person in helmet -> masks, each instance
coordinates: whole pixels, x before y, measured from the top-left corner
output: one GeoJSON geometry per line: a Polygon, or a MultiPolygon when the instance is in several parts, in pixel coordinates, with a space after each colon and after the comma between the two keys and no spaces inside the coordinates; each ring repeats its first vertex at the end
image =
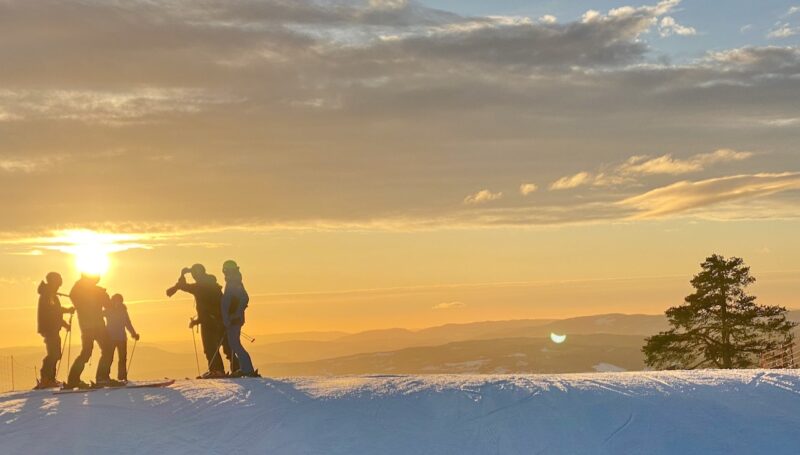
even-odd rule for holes
{"type": "Polygon", "coordinates": [[[58,295],[58,290],[63,283],[61,275],[55,272],[50,272],[38,287],[39,298],[37,312],[37,331],[43,337],[46,348],[46,355],[43,360],[40,375],[41,379],[36,387],[38,389],[57,387],[61,385],[56,379],[56,366],[61,357],[61,346],[60,331],[63,327],[69,331],[70,325],[63,318],[64,313],[74,313],[75,309],[62,307],[58,295]]]}
{"type": "Polygon", "coordinates": [[[191,319],[190,328],[200,325],[201,337],[203,348],[208,364],[208,371],[199,378],[217,378],[226,376],[222,359],[219,353],[220,344],[225,355],[230,362],[231,372],[239,369],[238,361],[231,351],[224,328],[221,312],[222,288],[218,283],[215,276],[207,273],[206,268],[201,264],[195,264],[189,268],[184,268],[178,282],[166,291],[168,297],[172,297],[179,290],[193,295],[196,303],[197,318],[191,319]],[[186,274],[191,274],[195,283],[187,283],[186,274]]]}
{"type": "Polygon", "coordinates": [[[127,382],[127,339],[126,328],[134,340],[139,340],[140,336],[136,331],[133,326],[126,307],[122,294],[115,294],[111,298],[109,307],[105,310],[104,315],[106,319],[107,330],[112,346],[112,361],[115,350],[118,355],[118,373],[117,380],[123,382],[127,382]]]}
{"type": "Polygon", "coordinates": [[[222,317],[229,344],[240,365],[240,369],[234,372],[232,376],[237,377],[259,377],[258,373],[254,368],[249,354],[245,349],[240,340],[242,327],[245,322],[245,311],[249,302],[249,296],[243,284],[243,279],[238,265],[230,259],[223,264],[223,272],[226,283],[222,299],[222,317]]]}
{"type": "Polygon", "coordinates": [[[73,287],[70,293],[70,297],[76,310],[81,331],[81,338],[82,348],[71,367],[65,389],[88,388],[90,385],[81,381],[81,376],[86,364],[91,359],[94,343],[99,346],[101,353],[96,372],[96,386],[120,386],[125,384],[110,379],[110,371],[113,360],[113,352],[103,316],[103,309],[109,306],[110,298],[105,289],[98,286],[100,277],[95,275],[83,274],[73,287]]]}

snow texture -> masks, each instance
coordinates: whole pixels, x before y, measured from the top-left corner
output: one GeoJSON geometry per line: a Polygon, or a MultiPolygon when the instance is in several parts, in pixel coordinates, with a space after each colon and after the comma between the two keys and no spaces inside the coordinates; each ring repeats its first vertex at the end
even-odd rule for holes
{"type": "Polygon", "coordinates": [[[84,394],[56,395],[46,391],[0,394],[0,453],[5,454],[376,454],[745,454],[800,454],[800,371],[736,371],[669,372],[504,376],[371,376],[315,378],[180,381],[168,388],[102,390],[84,394]]]}

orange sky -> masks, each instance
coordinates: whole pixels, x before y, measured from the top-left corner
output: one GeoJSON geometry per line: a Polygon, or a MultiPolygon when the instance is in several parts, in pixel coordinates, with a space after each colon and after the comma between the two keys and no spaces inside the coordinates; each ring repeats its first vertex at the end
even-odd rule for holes
{"type": "MultiPolygon", "coordinates": [[[[101,283],[112,292],[125,294],[137,329],[151,340],[172,340],[187,336],[185,325],[194,309],[190,297],[179,295],[168,301],[162,293],[174,282],[181,268],[200,261],[220,277],[221,262],[230,257],[239,261],[253,300],[248,323],[251,334],[316,330],[352,331],[391,327],[419,328],[445,323],[524,318],[553,318],[613,312],[659,313],[691,292],[688,283],[704,256],[713,252],[744,256],[759,280],[753,291],[766,303],[799,307],[800,267],[794,266],[800,247],[793,234],[798,226],[793,221],[771,222],[767,238],[749,234],[765,228],[765,221],[738,222],[643,221],[613,225],[595,225],[549,228],[458,229],[409,232],[367,231],[252,232],[244,231],[191,234],[190,238],[145,240],[135,248],[111,254],[111,268],[101,283]]],[[[42,255],[8,256],[2,263],[2,276],[18,277],[2,281],[4,300],[0,322],[0,346],[36,343],[35,328],[36,281],[49,270],[60,270],[66,277],[65,292],[78,275],[73,254],[41,249],[42,255]]]]}

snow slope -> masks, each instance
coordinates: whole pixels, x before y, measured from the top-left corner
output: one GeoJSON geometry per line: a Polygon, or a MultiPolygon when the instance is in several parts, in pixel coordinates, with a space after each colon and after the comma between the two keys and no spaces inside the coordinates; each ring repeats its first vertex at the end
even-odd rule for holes
{"type": "Polygon", "coordinates": [[[320,454],[747,454],[800,454],[800,371],[725,371],[518,376],[391,376],[195,381],[180,381],[168,389],[115,390],[56,396],[44,391],[0,395],[0,453],[5,454],[320,454]]]}

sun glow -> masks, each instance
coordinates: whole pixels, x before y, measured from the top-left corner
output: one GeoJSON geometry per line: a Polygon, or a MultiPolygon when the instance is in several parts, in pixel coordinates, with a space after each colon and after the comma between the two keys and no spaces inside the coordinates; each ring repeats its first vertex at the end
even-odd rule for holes
{"type": "Polygon", "coordinates": [[[137,237],[133,235],[96,232],[89,230],[68,230],[58,232],[50,242],[56,244],[49,247],[50,248],[70,254],[74,257],[76,267],[80,273],[89,275],[100,276],[107,274],[111,266],[111,254],[135,248],[147,248],[147,246],[137,243],[132,243],[137,237]]]}
{"type": "Polygon", "coordinates": [[[94,244],[84,244],[76,245],[74,249],[75,262],[76,266],[81,273],[90,275],[99,276],[106,274],[110,266],[110,258],[108,253],[103,249],[102,245],[94,244]]]}

